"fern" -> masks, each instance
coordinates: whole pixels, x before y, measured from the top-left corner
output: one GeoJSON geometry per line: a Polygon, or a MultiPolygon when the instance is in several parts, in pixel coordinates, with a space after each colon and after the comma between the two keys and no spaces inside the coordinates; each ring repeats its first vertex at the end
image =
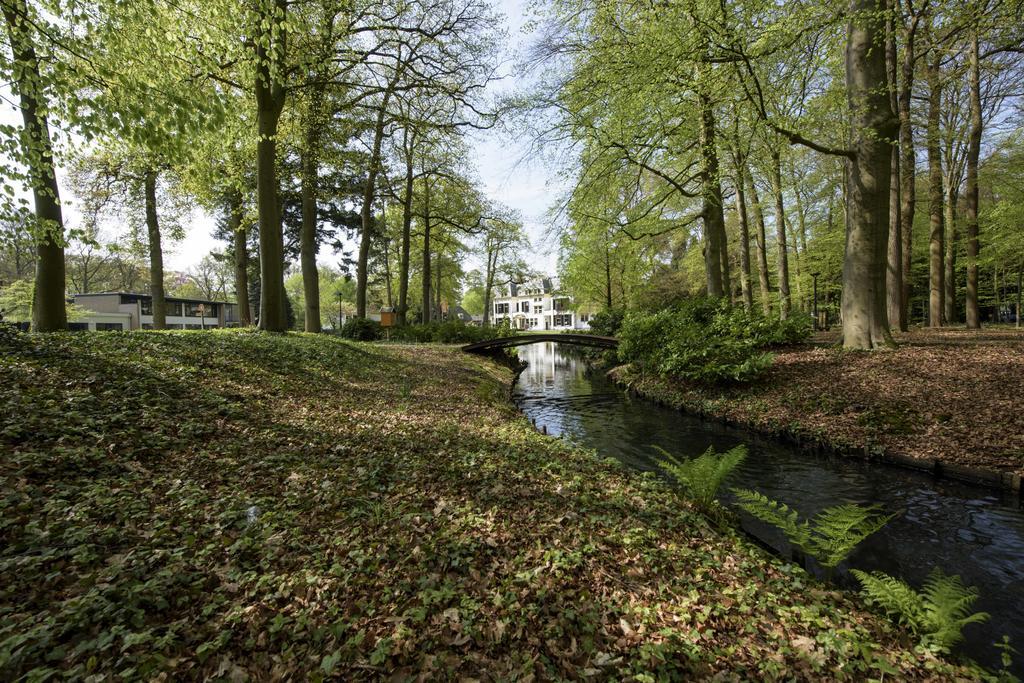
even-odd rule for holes
{"type": "Polygon", "coordinates": [[[879,505],[860,506],[852,504],[844,504],[827,508],[811,520],[801,520],[796,511],[755,491],[734,488],[734,493],[739,499],[739,506],[755,517],[781,529],[793,545],[814,558],[825,568],[830,576],[835,567],[845,559],[860,542],[883,527],[894,515],[883,515],[879,505]]]}
{"type": "Polygon", "coordinates": [[[804,550],[810,545],[811,531],[808,523],[799,519],[798,513],[782,503],[771,499],[756,491],[744,489],[732,489],[739,500],[739,506],[755,517],[765,522],[781,529],[792,544],[804,550]]]}
{"type": "Polygon", "coordinates": [[[866,538],[879,530],[893,518],[896,514],[884,515],[882,505],[859,506],[852,504],[844,504],[827,508],[816,516],[811,523],[814,534],[811,539],[811,548],[806,550],[823,565],[831,570],[841,562],[866,538]]]}
{"type": "Polygon", "coordinates": [[[686,488],[688,493],[699,507],[705,510],[713,510],[715,505],[715,497],[722,483],[745,459],[748,449],[743,445],[739,445],[720,455],[715,454],[713,447],[709,447],[701,456],[688,460],[681,460],[658,446],[652,446],[663,456],[658,462],[661,467],[680,484],[686,488]]]}
{"type": "Polygon", "coordinates": [[[901,624],[909,628],[922,644],[946,653],[962,639],[962,631],[965,626],[987,620],[989,615],[983,612],[973,613],[969,610],[979,595],[975,587],[966,587],[958,575],[947,575],[935,568],[929,575],[919,593],[903,581],[880,572],[869,573],[852,569],[853,574],[862,584],[862,592],[869,602],[877,605],[901,624]]]}

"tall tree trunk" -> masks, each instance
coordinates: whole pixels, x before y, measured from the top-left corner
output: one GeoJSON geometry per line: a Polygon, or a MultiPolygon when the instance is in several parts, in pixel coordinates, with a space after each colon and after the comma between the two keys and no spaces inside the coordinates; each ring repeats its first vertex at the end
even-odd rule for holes
{"type": "Polygon", "coordinates": [[[909,323],[909,305],[911,290],[912,244],[913,225],[916,205],[916,160],[911,113],[911,109],[915,68],[915,42],[918,20],[915,16],[905,33],[904,50],[901,62],[899,91],[897,99],[900,127],[899,131],[900,215],[901,257],[902,261],[901,274],[903,278],[899,330],[907,331],[909,323]]]}
{"type": "Polygon", "coordinates": [[[777,257],[777,266],[779,282],[780,308],[780,320],[786,320],[790,314],[791,308],[790,287],[788,261],[788,247],[786,233],[786,225],[781,174],[781,163],[780,154],[777,148],[772,148],[770,153],[772,164],[772,183],[774,191],[776,219],[777,257]]]}
{"type": "MultiPolygon", "coordinates": [[[[969,104],[970,129],[966,163],[966,216],[967,228],[966,321],[968,329],[979,329],[981,325],[978,300],[978,278],[979,232],[978,217],[979,199],[978,170],[983,123],[981,109],[980,84],[980,64],[978,36],[976,30],[971,37],[969,86],[970,93],[969,104]]],[[[1018,326],[1020,324],[1018,306],[1018,326]]]]}
{"type": "Polygon", "coordinates": [[[766,316],[771,314],[771,300],[769,274],[767,261],[766,228],[764,213],[753,177],[747,171],[746,175],[750,180],[750,190],[757,230],[755,242],[756,241],[760,295],[763,312],[766,316]]]}
{"type": "Polygon", "coordinates": [[[406,128],[403,133],[403,147],[406,156],[405,193],[403,198],[402,235],[399,271],[399,295],[397,315],[397,323],[403,326],[407,324],[410,258],[412,213],[414,181],[414,161],[413,154],[414,144],[409,139],[409,132],[406,128]]]}
{"type": "Polygon", "coordinates": [[[494,281],[496,274],[497,261],[499,256],[498,251],[499,247],[495,244],[493,248],[489,248],[486,256],[487,260],[485,275],[484,302],[484,310],[481,324],[485,327],[489,325],[491,317],[492,296],[494,281]]]}
{"type": "MultiPolygon", "coordinates": [[[[890,328],[905,329],[905,317],[903,305],[903,260],[902,251],[900,189],[900,149],[898,145],[894,145],[891,152],[890,217],[887,256],[886,284],[887,298],[887,311],[890,328]]],[[[895,112],[899,110],[897,73],[898,59],[895,30],[896,0],[887,0],[886,5],[887,14],[886,25],[886,58],[888,89],[891,107],[895,112]]]]}
{"type": "Polygon", "coordinates": [[[381,148],[386,120],[387,108],[392,92],[390,88],[384,94],[375,122],[373,143],[369,163],[368,173],[363,195],[363,204],[361,212],[361,237],[358,256],[357,270],[356,317],[366,318],[367,311],[368,261],[373,232],[373,204],[376,180],[380,168],[381,148]]]}
{"type": "Polygon", "coordinates": [[[885,292],[887,240],[889,224],[889,199],[892,149],[890,140],[897,132],[896,119],[886,92],[877,87],[886,80],[885,54],[881,47],[884,40],[884,2],[880,0],[850,0],[846,55],[846,79],[848,104],[851,116],[852,147],[853,157],[847,161],[847,220],[843,270],[842,309],[843,344],[846,348],[867,349],[893,344],[888,323],[885,292]]]}
{"type": "Polygon", "coordinates": [[[242,227],[243,213],[242,195],[236,189],[228,195],[228,224],[232,234],[234,251],[234,278],[239,321],[244,326],[252,326],[252,317],[249,300],[248,263],[249,258],[247,240],[247,231],[242,227]]]}
{"type": "Polygon", "coordinates": [[[28,8],[25,0],[3,0],[2,7],[13,56],[15,80],[14,89],[18,96],[22,114],[21,149],[31,183],[36,217],[38,224],[33,235],[36,253],[36,267],[32,311],[32,331],[49,332],[67,329],[65,286],[64,226],[46,111],[45,93],[42,86],[38,60],[28,20],[28,8]]]}
{"type": "Polygon", "coordinates": [[[320,306],[319,275],[316,259],[318,248],[317,234],[318,210],[320,131],[323,124],[322,116],[323,86],[316,86],[312,89],[306,114],[304,147],[302,151],[300,257],[304,299],[304,328],[306,332],[317,333],[322,332],[320,306]]]}
{"type": "Polygon", "coordinates": [[[384,199],[381,197],[381,227],[385,237],[383,244],[383,259],[386,291],[387,307],[394,310],[393,283],[389,249],[390,239],[387,235],[386,212],[386,205],[384,199]]]}
{"type": "Polygon", "coordinates": [[[431,251],[430,190],[429,177],[424,179],[424,198],[423,233],[424,237],[423,242],[422,269],[422,322],[425,324],[430,322],[432,301],[431,290],[431,251]]]}
{"type": "Polygon", "coordinates": [[[946,185],[944,195],[944,218],[945,230],[944,253],[944,322],[951,325],[956,323],[956,312],[955,249],[957,237],[956,224],[957,202],[958,191],[953,185],[952,169],[948,169],[946,185]]]}
{"type": "Polygon", "coordinates": [[[610,252],[610,249],[606,243],[605,256],[605,302],[607,310],[613,308],[612,282],[611,277],[610,252]]]}
{"type": "Polygon", "coordinates": [[[751,311],[753,306],[751,279],[749,239],[749,226],[745,195],[745,181],[742,163],[737,163],[735,171],[736,175],[735,187],[736,191],[736,209],[739,223],[740,243],[740,281],[742,298],[745,310],[751,311]]]}
{"type": "Polygon", "coordinates": [[[700,104],[701,126],[701,137],[700,141],[702,164],[701,171],[702,207],[704,230],[704,248],[707,294],[712,297],[722,297],[725,293],[725,274],[722,267],[725,236],[724,219],[713,106],[710,97],[705,92],[699,92],[698,99],[700,104]]]}
{"type": "Polygon", "coordinates": [[[929,221],[930,229],[929,252],[929,326],[934,327],[941,327],[944,310],[944,228],[943,205],[943,178],[939,131],[941,100],[940,63],[940,53],[933,48],[933,54],[929,60],[927,69],[929,93],[929,103],[927,125],[927,137],[929,172],[929,221]]]}
{"type": "Polygon", "coordinates": [[[273,0],[273,4],[268,3],[260,5],[263,10],[260,39],[255,41],[256,67],[254,82],[257,116],[258,137],[256,154],[257,198],[259,222],[260,276],[260,305],[259,328],[266,331],[285,332],[288,326],[283,278],[284,272],[284,259],[279,191],[276,162],[276,145],[279,119],[285,103],[286,93],[283,81],[284,62],[286,53],[287,18],[288,0],[273,0]]]}
{"type": "Polygon", "coordinates": [[[163,258],[157,210],[156,188],[158,175],[157,171],[153,169],[146,169],[144,177],[145,211],[149,252],[152,306],[153,329],[162,330],[167,328],[166,317],[166,305],[164,289],[164,277],[163,258]]]}
{"type": "Polygon", "coordinates": [[[1022,298],[1024,298],[1024,258],[1018,264],[1017,291],[1016,314],[1015,326],[1018,328],[1022,327],[1022,298]]]}

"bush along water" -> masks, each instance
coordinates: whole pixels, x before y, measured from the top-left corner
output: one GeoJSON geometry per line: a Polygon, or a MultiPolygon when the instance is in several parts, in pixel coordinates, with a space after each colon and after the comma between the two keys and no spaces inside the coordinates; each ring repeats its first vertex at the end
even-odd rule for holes
{"type": "Polygon", "coordinates": [[[619,357],[621,361],[631,363],[641,371],[703,383],[748,382],[757,378],[771,366],[774,358],[769,348],[802,342],[810,336],[812,326],[810,317],[796,313],[784,322],[731,305],[725,300],[702,298],[687,301],[674,307],[653,313],[636,312],[626,315],[619,331],[619,357]]]}
{"type": "Polygon", "coordinates": [[[407,343],[427,343],[466,344],[501,337],[514,335],[515,331],[506,325],[483,327],[468,325],[460,321],[435,322],[424,324],[414,324],[383,329],[378,322],[367,319],[354,318],[347,321],[339,330],[339,335],[346,338],[361,341],[372,341],[382,339],[407,343]]]}

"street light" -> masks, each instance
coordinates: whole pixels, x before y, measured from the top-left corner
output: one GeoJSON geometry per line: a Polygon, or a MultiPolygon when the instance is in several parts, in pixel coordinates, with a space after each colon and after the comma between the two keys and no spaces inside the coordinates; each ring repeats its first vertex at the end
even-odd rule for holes
{"type": "Polygon", "coordinates": [[[813,280],[813,305],[814,327],[815,331],[819,329],[818,297],[817,282],[820,272],[811,272],[813,280]]]}

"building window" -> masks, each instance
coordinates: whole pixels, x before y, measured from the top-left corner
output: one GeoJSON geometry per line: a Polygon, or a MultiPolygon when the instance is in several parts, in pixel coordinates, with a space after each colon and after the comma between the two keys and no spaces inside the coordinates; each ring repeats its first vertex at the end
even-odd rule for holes
{"type": "Polygon", "coordinates": [[[523,301],[525,302],[521,302],[520,307],[521,312],[528,313],[530,312],[530,302],[528,301],[523,301]]]}
{"type": "Polygon", "coordinates": [[[166,302],[166,315],[171,316],[182,316],[182,302],[166,302]]]}
{"type": "Polygon", "coordinates": [[[495,314],[509,314],[509,303],[495,303],[495,314]]]}
{"type": "Polygon", "coordinates": [[[580,318],[581,322],[589,322],[589,314],[585,313],[581,314],[580,318]]]}
{"type": "Polygon", "coordinates": [[[211,318],[216,317],[216,306],[211,304],[194,303],[190,302],[185,304],[185,316],[190,317],[204,317],[211,318]],[[204,307],[202,311],[200,307],[204,307]]]}
{"type": "Polygon", "coordinates": [[[541,305],[534,305],[533,309],[533,313],[536,314],[542,314],[543,312],[543,306],[541,305]]]}
{"type": "Polygon", "coordinates": [[[152,299],[150,298],[140,299],[141,315],[152,315],[152,299]]]}
{"type": "Polygon", "coordinates": [[[123,331],[123,325],[120,323],[98,322],[94,324],[96,331],[123,331]]]}
{"type": "Polygon", "coordinates": [[[554,326],[559,327],[572,327],[572,314],[557,314],[553,316],[553,322],[554,326]]]}

